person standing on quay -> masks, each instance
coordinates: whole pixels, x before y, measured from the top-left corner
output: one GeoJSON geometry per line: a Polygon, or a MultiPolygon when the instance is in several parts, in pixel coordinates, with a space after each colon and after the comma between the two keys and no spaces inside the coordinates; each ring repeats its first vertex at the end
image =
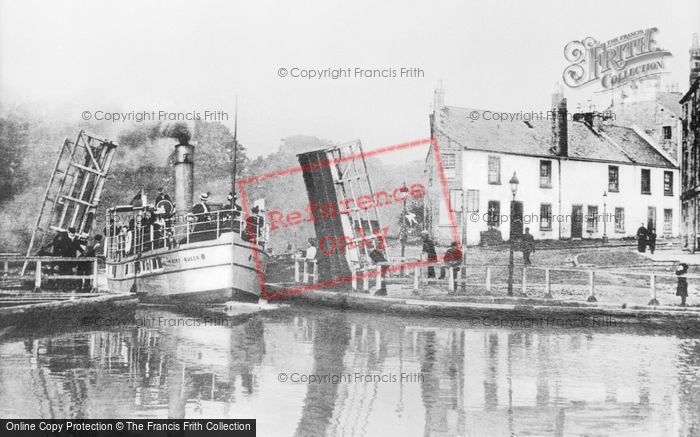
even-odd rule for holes
{"type": "MultiPolygon", "coordinates": [[[[437,255],[434,241],[430,238],[430,234],[427,230],[423,230],[420,235],[422,239],[422,252],[425,253],[429,262],[437,262],[437,255]]],[[[427,277],[429,278],[435,278],[435,270],[433,266],[428,266],[427,277]]]]}
{"type": "Polygon", "coordinates": [[[535,241],[533,236],[529,232],[529,228],[526,227],[523,235],[521,239],[523,258],[523,263],[527,266],[531,265],[530,257],[530,253],[535,251],[535,241]]]}
{"type": "MultiPolygon", "coordinates": [[[[383,249],[385,249],[384,243],[380,236],[380,238],[378,241],[374,243],[372,247],[372,251],[369,253],[369,257],[375,265],[388,262],[384,254],[383,249]]],[[[381,265],[380,269],[381,279],[381,285],[379,289],[375,292],[375,296],[387,296],[386,277],[387,273],[389,269],[389,265],[381,265]]]]}
{"type": "Polygon", "coordinates": [[[640,226],[637,231],[636,236],[638,240],[638,252],[643,254],[646,250],[648,232],[646,228],[643,223],[640,226]]]}
{"type": "Polygon", "coordinates": [[[651,254],[653,255],[655,250],[656,242],[657,235],[654,228],[650,228],[647,235],[647,243],[651,254]]]}
{"type": "Polygon", "coordinates": [[[676,275],[678,276],[677,289],[676,295],[681,297],[681,302],[680,306],[685,307],[688,294],[688,287],[687,280],[685,276],[688,270],[689,266],[685,263],[680,263],[676,270],[676,275]]]}

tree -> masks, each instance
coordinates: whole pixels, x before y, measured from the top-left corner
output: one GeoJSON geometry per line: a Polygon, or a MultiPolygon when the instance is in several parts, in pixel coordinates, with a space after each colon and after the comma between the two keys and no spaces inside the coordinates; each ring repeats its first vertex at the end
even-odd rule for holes
{"type": "Polygon", "coordinates": [[[28,130],[28,123],[13,115],[0,118],[0,203],[10,200],[14,195],[18,193],[22,184],[23,177],[22,172],[22,166],[27,148],[28,130]]]}

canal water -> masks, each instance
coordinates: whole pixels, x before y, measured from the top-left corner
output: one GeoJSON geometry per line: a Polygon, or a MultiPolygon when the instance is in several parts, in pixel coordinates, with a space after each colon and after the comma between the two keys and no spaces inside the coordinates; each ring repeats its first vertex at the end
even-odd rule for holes
{"type": "Polygon", "coordinates": [[[257,418],[259,436],[451,435],[496,436],[627,435],[700,436],[700,340],[675,334],[643,333],[613,327],[548,329],[538,326],[507,328],[484,326],[484,322],[398,317],[349,312],[293,308],[257,314],[244,320],[194,317],[160,308],[139,308],[132,319],[90,319],[75,327],[51,326],[51,331],[27,335],[6,328],[0,336],[0,418],[257,418]]]}

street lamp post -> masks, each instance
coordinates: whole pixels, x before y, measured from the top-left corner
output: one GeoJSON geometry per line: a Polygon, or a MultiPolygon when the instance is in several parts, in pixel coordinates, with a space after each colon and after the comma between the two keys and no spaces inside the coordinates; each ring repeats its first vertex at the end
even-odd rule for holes
{"type": "Polygon", "coordinates": [[[604,191],[603,195],[604,205],[603,203],[604,208],[603,215],[603,235],[602,240],[604,244],[608,243],[607,228],[607,193],[608,192],[604,191]]]}
{"type": "Polygon", "coordinates": [[[512,198],[510,206],[511,215],[510,220],[509,252],[508,289],[508,296],[513,296],[513,281],[514,259],[514,245],[513,226],[513,222],[514,218],[512,217],[513,213],[515,204],[515,199],[519,181],[517,177],[515,171],[512,177],[509,182],[512,194],[512,198]]]}
{"type": "MultiPolygon", "coordinates": [[[[401,258],[403,259],[405,256],[405,248],[408,237],[408,232],[406,224],[407,218],[407,213],[406,200],[407,196],[404,196],[403,201],[402,213],[401,222],[400,232],[401,252],[401,258]]],[[[401,186],[400,192],[404,193],[409,191],[404,181],[402,188],[401,186]]]]}

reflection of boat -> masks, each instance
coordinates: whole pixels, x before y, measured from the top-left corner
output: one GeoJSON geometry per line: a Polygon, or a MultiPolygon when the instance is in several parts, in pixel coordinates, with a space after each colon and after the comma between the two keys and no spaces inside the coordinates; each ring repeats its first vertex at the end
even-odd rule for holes
{"type": "Polygon", "coordinates": [[[165,301],[182,300],[202,302],[221,302],[233,299],[257,299],[261,293],[260,277],[268,256],[265,250],[266,230],[261,217],[256,215],[244,218],[240,206],[230,204],[227,210],[219,205],[209,205],[208,210],[199,214],[181,213],[190,209],[193,199],[193,166],[194,146],[181,139],[175,150],[176,215],[144,206],[123,206],[111,208],[107,211],[106,273],[110,290],[121,292],[136,292],[142,301],[165,301]]]}

